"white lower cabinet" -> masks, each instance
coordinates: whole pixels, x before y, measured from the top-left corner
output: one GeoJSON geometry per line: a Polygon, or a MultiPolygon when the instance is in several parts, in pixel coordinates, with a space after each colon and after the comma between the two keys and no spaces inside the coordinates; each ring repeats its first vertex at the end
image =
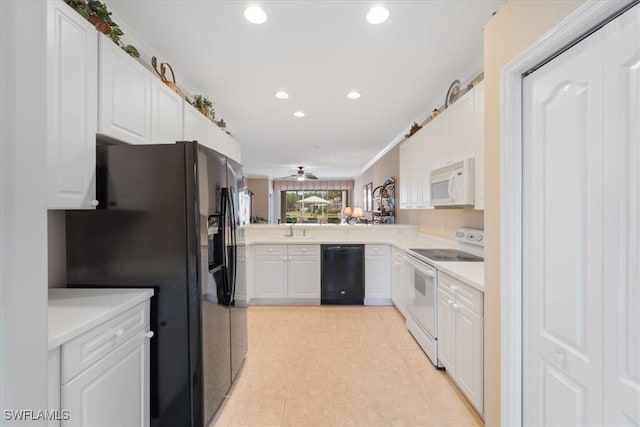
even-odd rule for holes
{"type": "Polygon", "coordinates": [[[483,320],[483,297],[482,293],[439,271],[438,288],[438,359],[458,386],[478,412],[483,416],[484,410],[484,393],[483,320]]]}
{"type": "Polygon", "coordinates": [[[391,274],[390,249],[389,245],[365,245],[365,296],[364,305],[391,305],[391,274]]]}
{"type": "Polygon", "coordinates": [[[255,304],[286,304],[291,303],[320,304],[320,282],[321,276],[320,245],[257,245],[255,249],[254,284],[254,296],[250,301],[255,304]]]}
{"type": "Polygon", "coordinates": [[[454,297],[439,289],[438,291],[437,308],[438,360],[446,369],[451,376],[455,376],[455,311],[452,305],[454,302],[454,297]]]}
{"type": "Polygon", "coordinates": [[[149,425],[149,342],[145,331],[140,331],[135,336],[67,383],[61,386],[61,407],[69,411],[70,419],[62,422],[62,426],[144,426],[149,425]]]}
{"type": "Polygon", "coordinates": [[[149,390],[150,372],[149,368],[150,346],[150,338],[154,335],[149,329],[150,304],[148,300],[124,312],[107,319],[102,323],[74,338],[49,351],[49,373],[48,384],[49,406],[51,410],[60,410],[59,420],[50,421],[49,426],[146,426],[150,425],[149,390]]]}
{"type": "Polygon", "coordinates": [[[288,257],[288,298],[320,298],[320,264],[319,255],[293,255],[288,257]]]}
{"type": "Polygon", "coordinates": [[[255,281],[255,297],[261,299],[283,299],[287,298],[288,291],[287,256],[286,245],[259,245],[255,247],[255,269],[254,273],[255,281]]]}
{"type": "Polygon", "coordinates": [[[401,251],[393,248],[392,255],[392,272],[391,295],[392,302],[403,315],[403,316],[407,317],[406,310],[406,303],[409,290],[413,288],[413,268],[406,259],[407,255],[401,251]]]}

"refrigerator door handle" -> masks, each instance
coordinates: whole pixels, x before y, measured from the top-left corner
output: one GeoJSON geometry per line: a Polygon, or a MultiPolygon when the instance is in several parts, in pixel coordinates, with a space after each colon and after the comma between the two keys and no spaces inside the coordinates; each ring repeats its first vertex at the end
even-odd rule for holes
{"type": "Polygon", "coordinates": [[[221,208],[220,222],[221,220],[220,228],[222,247],[222,265],[226,266],[227,262],[226,245],[226,238],[227,240],[226,231],[226,211],[227,205],[226,193],[223,188],[221,195],[221,208]]]}
{"type": "Polygon", "coordinates": [[[235,300],[236,283],[237,271],[237,243],[236,236],[237,222],[236,224],[237,215],[235,203],[235,198],[230,196],[231,214],[231,230],[233,265],[232,273],[230,282],[231,284],[231,297],[230,302],[234,302],[235,300]]]}

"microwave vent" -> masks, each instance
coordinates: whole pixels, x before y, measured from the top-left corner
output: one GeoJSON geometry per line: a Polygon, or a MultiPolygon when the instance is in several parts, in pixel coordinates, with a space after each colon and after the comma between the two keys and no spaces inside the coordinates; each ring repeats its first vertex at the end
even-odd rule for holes
{"type": "Polygon", "coordinates": [[[468,167],[472,164],[473,158],[467,159],[452,163],[448,165],[432,170],[430,174],[432,176],[436,176],[445,173],[450,172],[468,167]]]}

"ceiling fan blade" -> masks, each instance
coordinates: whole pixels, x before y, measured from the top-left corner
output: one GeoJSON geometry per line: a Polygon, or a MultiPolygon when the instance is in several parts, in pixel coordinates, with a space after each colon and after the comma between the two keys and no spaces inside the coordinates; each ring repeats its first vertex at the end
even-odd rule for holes
{"type": "Polygon", "coordinates": [[[292,179],[294,178],[302,180],[303,179],[317,180],[318,178],[317,176],[311,173],[306,173],[304,172],[304,168],[302,166],[298,166],[298,170],[297,173],[279,178],[280,179],[292,179]]]}

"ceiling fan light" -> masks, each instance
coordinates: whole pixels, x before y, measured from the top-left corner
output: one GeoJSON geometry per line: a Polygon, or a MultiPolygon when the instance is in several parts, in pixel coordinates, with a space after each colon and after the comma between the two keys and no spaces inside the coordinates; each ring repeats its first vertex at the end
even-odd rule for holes
{"type": "Polygon", "coordinates": [[[244,17],[250,22],[254,24],[262,24],[267,21],[267,15],[265,11],[261,7],[254,5],[255,6],[250,6],[245,9],[244,13],[244,17]]]}
{"type": "Polygon", "coordinates": [[[296,178],[299,181],[303,181],[305,180],[305,176],[303,175],[301,175],[296,178]]]}

